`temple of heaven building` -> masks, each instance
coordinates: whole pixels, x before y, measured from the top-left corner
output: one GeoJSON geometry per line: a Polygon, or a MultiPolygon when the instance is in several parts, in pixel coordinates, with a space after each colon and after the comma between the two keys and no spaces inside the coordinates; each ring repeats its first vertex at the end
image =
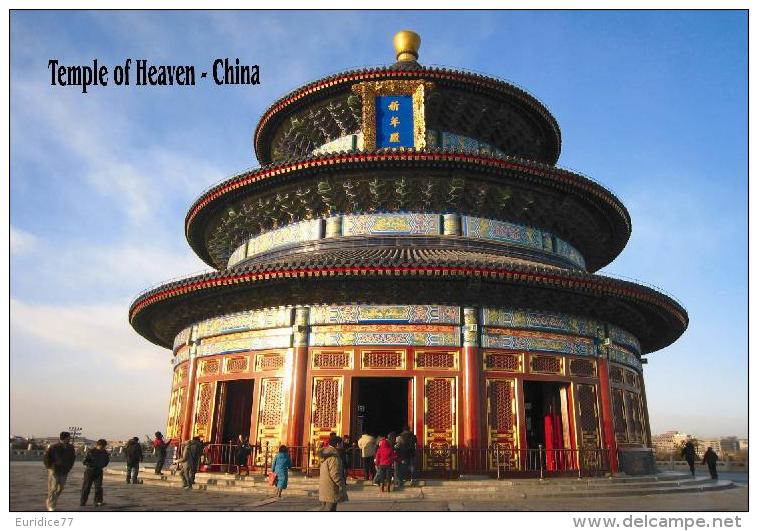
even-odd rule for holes
{"type": "Polygon", "coordinates": [[[252,142],[261,167],[241,173],[203,192],[186,214],[185,233],[190,246],[214,271],[164,284],[139,296],[128,311],[133,329],[151,342],[173,350],[173,372],[166,435],[183,440],[196,436],[213,443],[226,443],[241,434],[257,445],[317,446],[331,434],[386,434],[409,425],[418,437],[417,469],[456,465],[464,448],[488,455],[481,467],[521,471],[534,468],[534,450],[544,470],[581,468],[581,451],[605,452],[609,469],[618,470],[617,456],[651,447],[642,356],[672,344],[687,328],[688,314],[677,301],[647,286],[594,274],[620,254],[631,234],[631,217],[621,201],[599,183],[555,165],[562,148],[558,122],[536,98],[507,82],[477,74],[418,64],[419,35],[405,30],[394,37],[397,62],[389,66],[344,72],[304,85],[276,101],[260,118],[252,142]]]}

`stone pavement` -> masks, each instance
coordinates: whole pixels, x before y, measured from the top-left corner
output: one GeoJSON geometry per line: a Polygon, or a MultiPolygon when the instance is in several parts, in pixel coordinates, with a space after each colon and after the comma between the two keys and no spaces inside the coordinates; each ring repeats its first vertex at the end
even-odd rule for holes
{"type": "MultiPolygon", "coordinates": [[[[727,490],[697,493],[593,498],[531,497],[503,500],[481,500],[408,499],[386,500],[378,492],[375,500],[355,500],[338,506],[339,511],[593,511],[746,511],[748,506],[748,487],[741,487],[727,490]]],[[[67,485],[59,500],[58,511],[213,511],[317,511],[320,503],[314,498],[299,496],[288,496],[286,490],[281,500],[264,493],[215,492],[195,490],[191,491],[154,485],[130,485],[115,477],[106,475],[104,485],[106,506],[95,509],[91,498],[86,508],[78,506],[83,466],[77,463],[68,478],[67,485]]],[[[46,472],[41,462],[10,462],[10,511],[43,511],[46,492],[46,472]]]]}

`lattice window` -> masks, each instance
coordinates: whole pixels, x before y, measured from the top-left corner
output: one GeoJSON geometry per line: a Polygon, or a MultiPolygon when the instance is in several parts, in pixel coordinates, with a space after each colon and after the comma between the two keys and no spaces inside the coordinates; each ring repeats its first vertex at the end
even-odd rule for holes
{"type": "Polygon", "coordinates": [[[552,374],[558,374],[562,373],[562,361],[560,358],[551,356],[531,356],[530,364],[532,372],[552,374]]]}
{"type": "Polygon", "coordinates": [[[405,369],[406,350],[363,350],[361,356],[362,369],[405,369]]]}
{"type": "Polygon", "coordinates": [[[187,372],[188,372],[187,363],[183,363],[183,364],[175,368],[172,380],[172,388],[178,387],[178,386],[186,384],[187,372]]]}
{"type": "Polygon", "coordinates": [[[512,406],[513,402],[512,382],[508,380],[491,380],[489,387],[489,423],[490,427],[498,432],[510,433],[513,429],[514,423],[512,406]]]}
{"type": "Polygon", "coordinates": [[[283,415],[284,396],[283,389],[283,378],[264,378],[261,393],[261,401],[259,423],[264,426],[278,426],[282,425],[283,415]]]}
{"type": "Polygon", "coordinates": [[[586,449],[598,448],[598,418],[596,402],[595,385],[577,384],[575,388],[576,390],[576,401],[579,406],[579,426],[581,430],[581,435],[582,447],[586,449]]]}
{"type": "Polygon", "coordinates": [[[610,366],[609,371],[609,379],[614,382],[619,383],[623,383],[623,372],[621,368],[616,366],[610,366]]]}
{"type": "Polygon", "coordinates": [[[216,382],[208,382],[200,384],[196,406],[194,434],[206,439],[210,431],[210,427],[213,410],[216,386],[216,382]]]}
{"type": "Polygon", "coordinates": [[[626,384],[636,389],[639,387],[637,374],[633,371],[629,370],[624,370],[624,375],[626,384]]]}
{"type": "Polygon", "coordinates": [[[420,351],[415,351],[415,364],[416,368],[457,369],[457,352],[420,351]]]}
{"type": "Polygon", "coordinates": [[[203,361],[201,371],[202,375],[210,375],[219,373],[220,364],[218,359],[207,360],[203,361]]]}
{"type": "Polygon", "coordinates": [[[352,351],[317,351],[313,353],[313,368],[324,369],[347,369],[352,368],[352,351]]]}
{"type": "Polygon", "coordinates": [[[611,393],[613,417],[614,429],[617,443],[627,443],[627,431],[626,420],[624,412],[624,402],[623,391],[620,389],[612,389],[611,393]]]}
{"type": "Polygon", "coordinates": [[[185,388],[183,387],[179,387],[172,392],[171,396],[168,420],[167,425],[166,436],[170,438],[181,436],[181,421],[183,414],[183,404],[185,388]]]}
{"type": "Polygon", "coordinates": [[[454,415],[452,409],[452,394],[453,390],[450,380],[446,379],[432,379],[427,382],[426,396],[427,404],[427,416],[426,423],[429,430],[442,431],[450,429],[454,421],[454,415]]]}
{"type": "Polygon", "coordinates": [[[276,353],[268,353],[264,354],[256,354],[256,371],[267,371],[278,370],[284,367],[285,359],[283,355],[276,353]]]}
{"type": "Polygon", "coordinates": [[[313,424],[317,429],[324,428],[336,428],[338,423],[339,415],[340,383],[339,379],[334,378],[324,379],[319,378],[315,381],[314,398],[313,424]]]}
{"type": "Polygon", "coordinates": [[[596,368],[594,360],[578,359],[572,359],[570,362],[570,371],[573,376],[588,377],[596,377],[596,368]]]}
{"type": "Polygon", "coordinates": [[[636,393],[624,391],[624,397],[625,409],[627,414],[626,421],[627,419],[628,434],[629,442],[642,442],[643,436],[642,424],[639,411],[639,395],[636,393]]]}
{"type": "Polygon", "coordinates": [[[511,372],[521,372],[521,355],[512,353],[503,353],[487,352],[485,355],[485,369],[490,370],[499,370],[511,372]]]}
{"type": "Polygon", "coordinates": [[[240,357],[232,357],[226,359],[225,370],[226,373],[239,373],[248,371],[249,357],[247,356],[242,356],[240,357]]]}

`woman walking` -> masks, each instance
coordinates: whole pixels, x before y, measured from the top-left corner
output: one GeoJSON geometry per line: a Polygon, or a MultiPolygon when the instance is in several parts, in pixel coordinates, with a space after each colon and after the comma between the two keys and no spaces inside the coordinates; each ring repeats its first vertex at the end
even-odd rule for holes
{"type": "Polygon", "coordinates": [[[277,496],[281,497],[282,490],[287,489],[288,479],[288,470],[293,466],[289,454],[288,449],[285,445],[281,445],[272,463],[272,470],[276,475],[276,480],[275,487],[277,492],[277,496]]]}

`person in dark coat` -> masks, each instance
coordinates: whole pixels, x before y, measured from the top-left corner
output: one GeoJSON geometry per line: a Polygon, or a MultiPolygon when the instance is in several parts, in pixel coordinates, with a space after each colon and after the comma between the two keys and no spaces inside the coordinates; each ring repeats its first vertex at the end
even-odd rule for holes
{"type": "Polygon", "coordinates": [[[718,457],[712,447],[708,447],[704,455],[702,463],[707,465],[712,479],[716,480],[718,479],[717,466],[718,457]]]}
{"type": "Polygon", "coordinates": [[[46,502],[46,507],[48,511],[54,511],[56,507],[57,501],[65,486],[67,476],[74,464],[76,456],[73,446],[70,442],[70,432],[61,432],[59,438],[60,442],[51,445],[46,451],[43,458],[44,464],[48,471],[48,494],[46,502]]]}
{"type": "Polygon", "coordinates": [[[246,476],[249,476],[248,459],[252,452],[252,450],[247,437],[243,437],[240,433],[238,437],[238,441],[235,456],[235,463],[237,470],[237,475],[241,477],[241,471],[243,467],[246,472],[246,476]]]}
{"type": "Polygon", "coordinates": [[[157,431],[155,434],[155,439],[152,441],[156,456],[156,464],[154,474],[160,475],[165,462],[168,446],[171,444],[172,440],[165,441],[161,432],[157,431]]]}
{"type": "Polygon", "coordinates": [[[85,467],[80,499],[80,506],[85,506],[87,502],[92,485],[94,484],[95,488],[94,502],[96,507],[100,507],[104,504],[103,497],[103,489],[102,485],[103,479],[103,470],[109,463],[110,455],[106,450],[107,440],[101,439],[97,441],[96,446],[88,451],[84,458],[83,463],[85,467]]]}
{"type": "Polygon", "coordinates": [[[343,463],[343,469],[347,479],[348,472],[352,467],[352,459],[353,443],[351,437],[348,435],[343,435],[342,442],[340,450],[343,463]]]}
{"type": "Polygon", "coordinates": [[[143,452],[138,437],[134,437],[127,442],[124,451],[126,456],[127,468],[126,484],[138,484],[138,475],[140,463],[143,459],[143,452]]]}
{"type": "Polygon", "coordinates": [[[409,426],[405,426],[403,431],[399,436],[408,445],[408,460],[406,464],[406,470],[412,485],[415,481],[415,466],[417,446],[417,438],[413,432],[411,431],[409,426]]]}
{"type": "Polygon", "coordinates": [[[395,487],[400,487],[402,484],[405,477],[405,472],[410,460],[410,453],[409,446],[401,436],[397,436],[395,441],[394,450],[397,457],[393,463],[394,481],[395,487]]]}
{"type": "Polygon", "coordinates": [[[288,472],[292,465],[292,464],[288,449],[286,445],[281,445],[272,463],[272,470],[276,475],[277,478],[275,486],[277,492],[277,496],[281,498],[282,490],[286,489],[288,484],[288,472]]]}
{"type": "Polygon", "coordinates": [[[689,466],[690,470],[692,476],[695,476],[695,465],[696,453],[694,445],[691,441],[688,441],[683,448],[681,452],[681,457],[685,459],[689,466]]]}
{"type": "Polygon", "coordinates": [[[197,470],[199,466],[204,446],[199,436],[196,436],[185,444],[179,462],[182,467],[182,472],[183,488],[188,490],[192,488],[197,470]]]}

